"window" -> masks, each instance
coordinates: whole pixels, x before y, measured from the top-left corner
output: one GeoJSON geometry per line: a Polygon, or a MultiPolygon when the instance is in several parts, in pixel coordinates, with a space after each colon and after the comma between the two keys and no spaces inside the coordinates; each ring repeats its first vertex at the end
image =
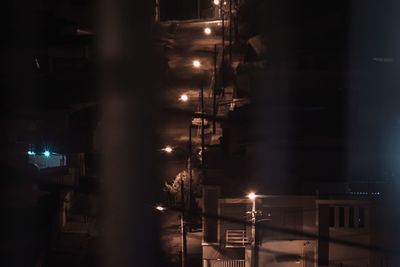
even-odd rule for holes
{"type": "Polygon", "coordinates": [[[365,227],[365,213],[364,208],[359,208],[358,224],[358,227],[361,228],[365,227]]]}
{"type": "Polygon", "coordinates": [[[339,227],[344,227],[344,220],[345,222],[344,215],[344,207],[340,207],[339,210],[339,227]]]}
{"type": "Polygon", "coordinates": [[[335,225],[335,209],[334,207],[330,207],[329,210],[329,225],[330,227],[334,227],[335,225]]]}
{"type": "Polygon", "coordinates": [[[350,228],[354,228],[354,209],[355,208],[351,207],[349,209],[349,226],[350,228]]]}

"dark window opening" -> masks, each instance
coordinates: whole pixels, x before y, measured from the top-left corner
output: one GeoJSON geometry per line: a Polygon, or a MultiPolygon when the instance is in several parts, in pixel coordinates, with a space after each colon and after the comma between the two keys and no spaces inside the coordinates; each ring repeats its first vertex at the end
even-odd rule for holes
{"type": "Polygon", "coordinates": [[[329,210],[329,225],[330,227],[334,227],[335,225],[335,209],[334,207],[330,207],[329,210]]]}
{"type": "Polygon", "coordinates": [[[344,227],[344,220],[345,222],[344,215],[344,207],[340,207],[339,210],[339,227],[344,227]]]}
{"type": "Polygon", "coordinates": [[[365,225],[365,213],[364,208],[359,208],[358,226],[359,228],[363,228],[365,225]]]}
{"type": "Polygon", "coordinates": [[[354,227],[354,208],[349,208],[349,227],[352,228],[354,227]]]}

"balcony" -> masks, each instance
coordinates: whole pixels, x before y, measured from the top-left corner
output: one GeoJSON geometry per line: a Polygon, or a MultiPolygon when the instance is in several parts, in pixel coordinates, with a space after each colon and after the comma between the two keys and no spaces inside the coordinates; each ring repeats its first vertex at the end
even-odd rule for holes
{"type": "Polygon", "coordinates": [[[212,267],[245,267],[245,260],[231,260],[213,259],[203,259],[203,266],[212,267]]]}
{"type": "Polygon", "coordinates": [[[247,244],[249,243],[246,234],[246,230],[226,230],[226,247],[243,247],[247,244]]]}

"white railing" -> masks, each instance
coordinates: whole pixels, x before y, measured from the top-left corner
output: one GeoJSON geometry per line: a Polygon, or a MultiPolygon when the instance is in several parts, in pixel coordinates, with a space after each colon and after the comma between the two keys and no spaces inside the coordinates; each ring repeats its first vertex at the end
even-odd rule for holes
{"type": "Polygon", "coordinates": [[[213,259],[203,259],[203,267],[245,267],[245,260],[231,260],[213,259]]]}
{"type": "Polygon", "coordinates": [[[228,247],[232,247],[245,246],[248,242],[248,240],[246,234],[246,230],[226,230],[226,246],[228,247]]]}

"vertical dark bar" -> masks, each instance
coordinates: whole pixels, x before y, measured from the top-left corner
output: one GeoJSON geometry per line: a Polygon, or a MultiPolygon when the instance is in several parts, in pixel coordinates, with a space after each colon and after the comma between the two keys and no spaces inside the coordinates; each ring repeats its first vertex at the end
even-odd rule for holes
{"type": "Polygon", "coordinates": [[[190,124],[189,127],[189,131],[188,136],[189,134],[188,147],[188,163],[189,181],[189,211],[192,212],[193,202],[194,201],[193,196],[193,190],[192,188],[193,184],[192,171],[192,138],[191,134],[192,124],[190,124]]]}
{"type": "Polygon", "coordinates": [[[232,62],[232,0],[229,0],[229,62],[232,62]]]}
{"type": "Polygon", "coordinates": [[[200,1],[202,0],[197,0],[197,18],[200,19],[201,15],[201,2],[200,1]]]}
{"type": "Polygon", "coordinates": [[[205,148],[204,131],[204,96],[203,81],[201,84],[201,121],[201,143],[202,151],[201,155],[202,159],[202,170],[204,173],[204,168],[205,164],[204,159],[205,161],[205,148]]]}
{"type": "Polygon", "coordinates": [[[154,9],[151,1],[109,0],[101,0],[99,4],[98,25],[98,38],[101,64],[99,84],[102,90],[102,107],[101,118],[102,140],[102,169],[101,178],[104,185],[104,210],[103,214],[104,232],[102,239],[104,258],[103,262],[105,267],[126,266],[161,266],[159,250],[158,218],[153,206],[158,196],[157,177],[154,172],[154,122],[153,79],[158,74],[154,72],[155,59],[152,55],[150,30],[152,25],[154,9]]]}
{"type": "Polygon", "coordinates": [[[203,185],[202,192],[203,199],[202,197],[203,205],[202,203],[203,214],[202,218],[203,220],[203,242],[218,242],[218,202],[219,194],[217,189],[211,186],[203,185]]]}
{"type": "Polygon", "coordinates": [[[236,9],[234,21],[234,29],[235,43],[238,43],[239,39],[238,37],[239,33],[238,28],[238,19],[237,12],[238,6],[238,2],[239,1],[235,0],[235,9],[236,9]]]}
{"type": "Polygon", "coordinates": [[[224,79],[225,61],[225,51],[224,47],[225,39],[225,21],[224,17],[225,17],[224,11],[222,7],[223,3],[223,1],[222,0],[220,4],[221,8],[222,24],[222,61],[221,68],[222,66],[221,75],[221,83],[222,93],[224,96],[224,79]]]}
{"type": "Polygon", "coordinates": [[[330,216],[329,207],[324,205],[319,205],[318,220],[318,266],[328,266],[329,262],[329,214],[330,216]]]}
{"type": "Polygon", "coordinates": [[[185,209],[184,190],[184,181],[182,175],[181,177],[180,185],[181,193],[181,209],[182,207],[181,214],[181,257],[182,255],[181,261],[182,267],[185,267],[186,265],[187,254],[186,245],[186,236],[185,217],[185,209]]]}
{"type": "Polygon", "coordinates": [[[217,46],[215,43],[214,48],[214,78],[213,97],[213,134],[217,133],[216,132],[216,113],[217,111],[216,106],[217,82],[217,46]]]}

